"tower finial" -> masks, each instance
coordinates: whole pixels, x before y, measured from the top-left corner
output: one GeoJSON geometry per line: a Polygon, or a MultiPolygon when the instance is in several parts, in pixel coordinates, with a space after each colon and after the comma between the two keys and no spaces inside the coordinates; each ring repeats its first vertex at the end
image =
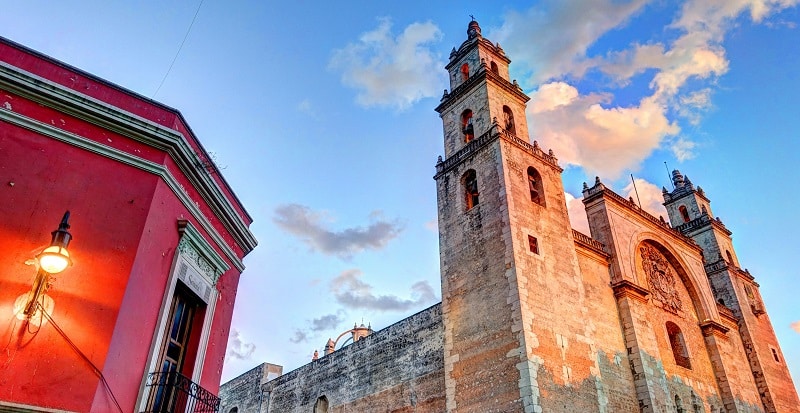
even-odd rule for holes
{"type": "Polygon", "coordinates": [[[468,31],[467,29],[468,39],[472,39],[477,37],[481,37],[481,29],[478,23],[471,14],[472,19],[468,25],[468,31]]]}

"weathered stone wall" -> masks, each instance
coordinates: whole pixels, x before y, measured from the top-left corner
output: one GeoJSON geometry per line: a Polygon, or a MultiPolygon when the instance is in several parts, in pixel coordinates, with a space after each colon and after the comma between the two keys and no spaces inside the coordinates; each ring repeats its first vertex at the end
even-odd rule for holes
{"type": "Polygon", "coordinates": [[[443,331],[441,315],[441,305],[437,304],[397,323],[271,381],[263,385],[265,401],[261,412],[279,413],[300,412],[304,413],[313,412],[315,403],[323,396],[328,400],[328,412],[440,412],[444,411],[443,346],[443,331]]]}
{"type": "Polygon", "coordinates": [[[585,250],[578,253],[569,221],[560,170],[541,150],[521,147],[516,142],[502,140],[505,179],[504,188],[509,210],[509,224],[513,247],[513,270],[521,313],[521,323],[511,328],[523,330],[526,364],[530,377],[525,385],[531,390],[531,411],[564,412],[603,412],[607,411],[636,412],[632,378],[629,370],[613,292],[610,288],[607,263],[604,258],[585,250]],[[541,177],[544,202],[538,203],[531,200],[528,173],[528,167],[534,167],[541,177]],[[529,237],[537,239],[538,252],[531,252],[529,237]]]}
{"type": "Polygon", "coordinates": [[[672,412],[680,407],[686,411],[714,411],[763,412],[754,380],[741,368],[745,351],[729,316],[722,317],[704,267],[702,250],[669,228],[643,213],[634,205],[605,190],[603,197],[597,197],[596,186],[585,193],[592,236],[605,244],[612,257],[613,284],[628,283],[632,287],[619,289],[618,306],[640,406],[644,412],[672,412]],[[691,366],[686,368],[678,363],[670,340],[667,323],[678,325],[691,366]],[[649,248],[659,258],[654,261],[644,255],[643,248],[649,248]]]}
{"type": "Polygon", "coordinates": [[[577,251],[585,295],[584,304],[587,308],[586,323],[594,338],[590,346],[596,358],[596,366],[590,370],[592,375],[588,381],[596,386],[597,408],[593,411],[610,413],[635,412],[639,411],[634,389],[634,384],[621,327],[617,304],[610,283],[610,276],[608,262],[606,256],[583,247],[577,246],[577,251]]]}
{"type": "Polygon", "coordinates": [[[220,386],[219,395],[221,401],[219,413],[228,413],[232,411],[240,413],[253,413],[258,412],[262,402],[261,387],[263,379],[266,377],[267,363],[262,364],[233,379],[225,383],[220,386]]]}
{"type": "Polygon", "coordinates": [[[514,280],[505,274],[512,265],[510,239],[502,178],[500,144],[496,139],[477,149],[451,170],[437,177],[442,285],[442,308],[445,327],[445,368],[448,411],[523,411],[520,396],[520,374],[517,367],[524,348],[520,341],[519,330],[512,327],[514,318],[519,318],[518,296],[514,280]],[[470,209],[465,203],[464,188],[461,177],[469,170],[476,171],[480,199],[478,204],[470,209]]]}

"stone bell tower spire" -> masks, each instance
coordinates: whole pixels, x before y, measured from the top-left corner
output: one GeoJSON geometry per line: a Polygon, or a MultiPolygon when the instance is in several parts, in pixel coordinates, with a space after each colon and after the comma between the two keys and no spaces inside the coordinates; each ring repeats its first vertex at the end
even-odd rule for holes
{"type": "Polygon", "coordinates": [[[713,215],[708,198],[702,188],[693,184],[690,179],[675,169],[672,173],[674,191],[663,188],[664,205],[667,209],[672,226],[683,234],[693,239],[702,249],[706,275],[711,283],[715,298],[723,312],[729,312],[736,318],[741,338],[758,391],[768,412],[782,411],[800,405],[793,387],[792,380],[785,363],[775,333],[759,291],[759,285],[752,274],[741,266],[733,246],[731,231],[727,229],[720,218],[713,215]]]}
{"type": "Polygon", "coordinates": [[[536,142],[529,143],[525,109],[529,98],[515,81],[509,79],[509,59],[500,46],[483,37],[478,22],[472,19],[467,26],[467,38],[458,49],[453,48],[447,67],[451,89],[446,90],[436,110],[443,120],[444,156],[436,165],[442,280],[442,316],[445,329],[444,350],[446,402],[448,412],[567,411],[557,397],[552,397],[548,404],[539,397],[544,354],[558,354],[557,379],[545,383],[566,386],[571,380],[572,369],[590,370],[595,363],[584,356],[589,350],[576,342],[592,335],[574,313],[584,298],[572,233],[566,206],[560,168],[552,152],[544,152],[536,142]],[[573,357],[582,359],[567,366],[566,360],[573,357]]]}

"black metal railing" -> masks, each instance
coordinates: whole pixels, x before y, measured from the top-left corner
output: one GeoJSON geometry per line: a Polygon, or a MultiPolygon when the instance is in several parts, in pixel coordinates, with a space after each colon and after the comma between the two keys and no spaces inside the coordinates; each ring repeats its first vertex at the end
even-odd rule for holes
{"type": "Polygon", "coordinates": [[[141,413],[217,413],[220,405],[220,398],[200,386],[178,372],[154,372],[149,374],[146,385],[147,389],[147,406],[141,413]]]}

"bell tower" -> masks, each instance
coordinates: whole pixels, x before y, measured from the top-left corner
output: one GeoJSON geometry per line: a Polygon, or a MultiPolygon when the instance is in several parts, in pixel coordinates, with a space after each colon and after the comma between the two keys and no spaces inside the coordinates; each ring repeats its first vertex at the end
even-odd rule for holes
{"type": "Polygon", "coordinates": [[[483,37],[478,22],[473,20],[468,25],[466,41],[452,50],[447,68],[450,79],[450,92],[446,90],[436,110],[443,120],[444,156],[436,165],[443,308],[445,381],[448,412],[573,411],[553,395],[550,404],[540,395],[558,386],[567,389],[575,371],[588,371],[595,366],[588,338],[593,334],[584,324],[583,287],[565,200],[560,168],[554,155],[529,142],[525,108],[529,99],[515,81],[509,80],[509,59],[501,47],[483,37]]]}
{"type": "Polygon", "coordinates": [[[710,206],[711,202],[701,187],[697,187],[677,169],[672,174],[673,192],[663,188],[664,205],[667,210],[672,227],[694,240],[702,249],[706,273],[721,312],[731,312],[737,320],[740,335],[761,400],[767,412],[791,411],[800,405],[770,320],[760,295],[755,277],[747,270],[741,268],[732,243],[732,232],[726,228],[719,217],[714,217],[710,206]]]}

